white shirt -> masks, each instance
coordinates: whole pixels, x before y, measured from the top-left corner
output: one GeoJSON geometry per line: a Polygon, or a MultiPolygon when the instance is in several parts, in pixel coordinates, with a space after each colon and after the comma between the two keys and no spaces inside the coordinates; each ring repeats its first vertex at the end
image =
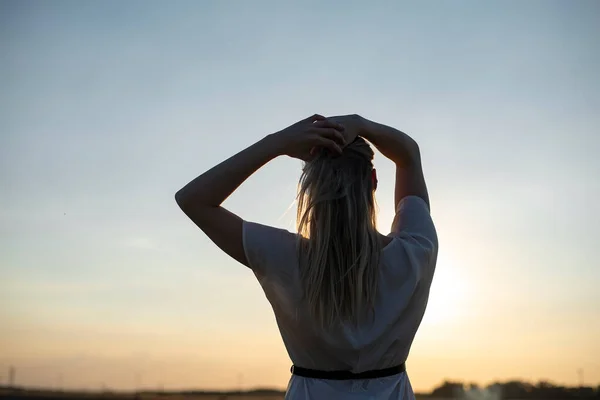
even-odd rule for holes
{"type": "MultiPolygon", "coordinates": [[[[317,327],[311,319],[307,306],[302,300],[302,288],[296,250],[297,234],[288,231],[250,222],[244,222],[243,229],[244,250],[249,264],[259,281],[273,309],[282,338],[292,363],[301,367],[320,370],[348,370],[356,373],[364,371],[381,369],[398,365],[406,361],[412,343],[425,311],[436,263],[438,246],[436,231],[426,203],[420,197],[408,196],[399,203],[389,236],[393,239],[382,250],[374,318],[358,327],[341,324],[336,328],[325,331],[317,327]]],[[[414,395],[407,373],[382,378],[340,381],[309,378],[292,375],[288,385],[286,399],[414,399],[414,395]]]]}

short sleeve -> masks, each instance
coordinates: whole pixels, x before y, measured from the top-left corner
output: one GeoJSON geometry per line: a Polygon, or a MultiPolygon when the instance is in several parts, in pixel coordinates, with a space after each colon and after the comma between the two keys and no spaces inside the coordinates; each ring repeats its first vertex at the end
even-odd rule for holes
{"type": "Polygon", "coordinates": [[[266,277],[273,274],[288,269],[297,262],[296,250],[296,234],[290,232],[286,230],[251,222],[243,221],[243,246],[248,265],[258,277],[266,277]]]}
{"type": "Polygon", "coordinates": [[[417,234],[429,238],[432,242],[437,241],[435,228],[427,205],[423,199],[417,196],[406,196],[398,204],[392,226],[391,234],[394,236],[398,234],[417,234]]]}
{"type": "Polygon", "coordinates": [[[399,202],[392,225],[392,229],[390,236],[397,237],[403,242],[404,248],[412,262],[420,267],[421,272],[429,271],[429,277],[432,277],[435,269],[435,264],[437,259],[438,245],[437,233],[426,202],[422,198],[415,196],[406,196],[399,202]]]}

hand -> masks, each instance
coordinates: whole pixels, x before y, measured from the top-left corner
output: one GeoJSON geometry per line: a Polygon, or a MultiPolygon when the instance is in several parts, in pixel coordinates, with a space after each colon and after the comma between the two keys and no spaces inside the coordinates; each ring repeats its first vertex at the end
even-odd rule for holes
{"type": "Polygon", "coordinates": [[[274,134],[273,136],[281,153],[296,158],[306,161],[310,159],[314,148],[323,147],[328,149],[336,154],[341,154],[345,143],[344,137],[342,134],[344,127],[338,123],[332,121],[320,115],[316,114],[288,127],[274,134]]]}
{"type": "Polygon", "coordinates": [[[343,133],[344,139],[346,144],[350,144],[355,140],[357,136],[362,135],[364,128],[364,120],[361,116],[354,114],[349,115],[337,116],[329,117],[328,120],[339,124],[344,127],[343,133]]]}

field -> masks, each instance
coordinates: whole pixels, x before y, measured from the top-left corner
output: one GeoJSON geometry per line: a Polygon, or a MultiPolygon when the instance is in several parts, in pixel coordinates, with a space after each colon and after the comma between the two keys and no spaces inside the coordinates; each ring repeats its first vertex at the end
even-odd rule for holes
{"type": "Polygon", "coordinates": [[[0,389],[0,399],[43,400],[279,400],[284,398],[284,392],[272,391],[260,391],[244,393],[217,393],[213,392],[205,393],[141,393],[87,392],[50,391],[44,390],[16,389],[0,389]]]}
{"type": "Polygon", "coordinates": [[[0,388],[0,399],[31,400],[283,400],[285,393],[283,392],[266,390],[241,393],[232,392],[228,393],[217,393],[213,392],[205,393],[138,393],[118,393],[108,392],[104,393],[96,392],[66,392],[39,390],[20,389],[14,390],[4,388],[0,388]]]}

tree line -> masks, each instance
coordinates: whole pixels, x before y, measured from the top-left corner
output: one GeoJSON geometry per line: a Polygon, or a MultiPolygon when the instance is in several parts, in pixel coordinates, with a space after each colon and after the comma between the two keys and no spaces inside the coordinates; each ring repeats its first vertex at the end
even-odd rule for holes
{"type": "Polygon", "coordinates": [[[446,381],[425,396],[429,397],[442,398],[496,400],[534,399],[547,400],[588,399],[600,399],[600,385],[594,387],[590,386],[570,387],[556,385],[547,381],[541,381],[535,384],[516,380],[505,382],[495,382],[484,387],[472,383],[468,384],[458,382],[446,381]]]}

